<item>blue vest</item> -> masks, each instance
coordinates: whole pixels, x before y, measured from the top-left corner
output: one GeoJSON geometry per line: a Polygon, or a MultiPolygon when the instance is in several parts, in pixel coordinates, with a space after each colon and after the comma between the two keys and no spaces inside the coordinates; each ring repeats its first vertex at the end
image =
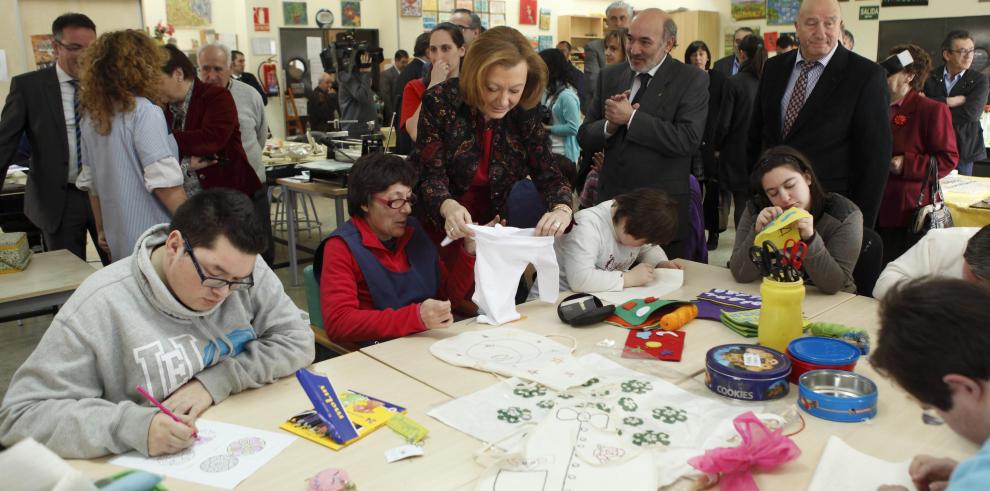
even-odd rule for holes
{"type": "Polygon", "coordinates": [[[438,255],[435,247],[414,217],[408,216],[407,227],[412,227],[413,233],[405,248],[406,257],[410,267],[407,272],[394,272],[385,268],[370,250],[363,245],[361,233],[350,219],[328,236],[320,246],[314,259],[314,270],[321,272],[315,278],[321,278],[324,243],[331,238],[339,237],[344,240],[362,272],[371,294],[375,308],[379,310],[398,309],[436,296],[440,285],[440,277],[438,263],[438,255]]]}

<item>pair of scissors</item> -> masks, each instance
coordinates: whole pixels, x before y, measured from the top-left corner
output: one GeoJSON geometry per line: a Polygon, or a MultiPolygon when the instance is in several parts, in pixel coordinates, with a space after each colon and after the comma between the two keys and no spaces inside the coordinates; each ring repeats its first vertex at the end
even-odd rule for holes
{"type": "Polygon", "coordinates": [[[776,280],[782,281],[782,271],[780,267],[780,263],[782,255],[779,250],[772,241],[766,240],[762,246],[753,246],[750,252],[751,258],[764,277],[771,277],[776,280]]]}
{"type": "Polygon", "coordinates": [[[800,240],[789,239],[785,242],[783,253],[781,257],[781,267],[784,268],[785,276],[788,277],[787,281],[797,281],[801,274],[801,269],[803,262],[807,257],[808,249],[808,244],[800,240]]]}

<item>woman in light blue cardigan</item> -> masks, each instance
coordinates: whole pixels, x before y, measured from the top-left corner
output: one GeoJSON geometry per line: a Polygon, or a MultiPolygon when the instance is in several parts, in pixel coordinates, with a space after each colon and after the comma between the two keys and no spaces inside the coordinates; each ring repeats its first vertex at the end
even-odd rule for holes
{"type": "Polygon", "coordinates": [[[561,51],[557,49],[547,49],[539,52],[548,69],[548,89],[544,97],[543,106],[548,109],[549,121],[545,117],[544,124],[550,133],[553,153],[563,155],[571,161],[576,163],[579,157],[580,151],[576,136],[582,120],[579,97],[575,88],[579,84],[573,79],[576,71],[568,69],[568,62],[561,51]]]}

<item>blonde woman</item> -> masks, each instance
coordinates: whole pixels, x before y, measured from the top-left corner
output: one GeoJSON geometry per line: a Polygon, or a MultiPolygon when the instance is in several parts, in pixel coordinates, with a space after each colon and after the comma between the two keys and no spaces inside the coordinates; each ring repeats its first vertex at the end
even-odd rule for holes
{"type": "Polygon", "coordinates": [[[110,253],[112,262],[130,255],[139,236],[153,225],[170,221],[170,216],[187,199],[182,187],[183,177],[177,158],[178,152],[175,140],[171,135],[162,111],[153,101],[159,97],[159,82],[165,53],[142,31],[125,30],[102,34],[86,52],[80,84],[80,103],[83,113],[81,128],[83,164],[75,185],[89,192],[99,236],[99,246],[110,253]]]}

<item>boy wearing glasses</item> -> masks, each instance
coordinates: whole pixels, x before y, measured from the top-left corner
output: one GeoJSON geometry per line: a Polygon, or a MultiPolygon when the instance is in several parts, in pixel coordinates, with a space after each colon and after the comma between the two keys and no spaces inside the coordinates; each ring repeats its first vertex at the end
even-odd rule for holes
{"type": "Polygon", "coordinates": [[[980,119],[990,86],[986,75],[971,69],[974,60],[975,48],[974,40],[967,31],[956,30],[949,33],[943,42],[941,48],[945,64],[933,70],[925,83],[924,92],[930,99],[948,104],[952,117],[952,123],[955,131],[959,156],[957,168],[961,174],[972,175],[973,162],[987,157],[980,119]]]}
{"type": "Polygon", "coordinates": [[[267,244],[263,226],[249,198],[235,191],[220,188],[195,195],[178,208],[171,223],[153,226],[138,240],[134,254],[92,274],[58,312],[35,351],[16,372],[0,409],[0,444],[8,446],[30,436],[65,458],[90,458],[136,450],[150,456],[175,453],[194,444],[195,420],[208,408],[235,393],[267,384],[310,363],[314,356],[313,334],[295,306],[283,290],[281,282],[259,257],[267,244]],[[184,421],[178,423],[149,404],[136,389],[141,386],[184,421]]]}
{"type": "Polygon", "coordinates": [[[315,254],[314,271],[320,285],[321,310],[328,337],[335,342],[368,344],[380,340],[400,337],[429,329],[447,328],[452,324],[451,301],[458,302],[469,297],[474,285],[474,241],[466,238],[462,247],[458,242],[447,247],[459,247],[460,260],[452,261],[455,270],[446,271],[438,259],[438,252],[421,225],[411,214],[415,199],[412,189],[416,182],[416,171],[409,163],[394,155],[369,154],[356,162],[349,175],[348,210],[351,218],[324,240],[315,254]]]}
{"type": "MultiPolygon", "coordinates": [[[[986,306],[990,301],[990,291],[984,286],[957,279],[938,278],[915,280],[899,286],[885,296],[881,304],[880,318],[881,328],[877,347],[870,357],[871,364],[881,373],[891,378],[927,410],[933,409],[940,419],[962,438],[982,447],[975,455],[960,463],[952,459],[921,455],[915,457],[909,468],[911,478],[918,490],[974,491],[987,489],[990,478],[990,357],[990,333],[986,328],[986,306]],[[933,336],[933,326],[948,326],[952,328],[940,330],[933,336]]],[[[904,490],[901,486],[883,486],[882,491],[904,490]]]]}

